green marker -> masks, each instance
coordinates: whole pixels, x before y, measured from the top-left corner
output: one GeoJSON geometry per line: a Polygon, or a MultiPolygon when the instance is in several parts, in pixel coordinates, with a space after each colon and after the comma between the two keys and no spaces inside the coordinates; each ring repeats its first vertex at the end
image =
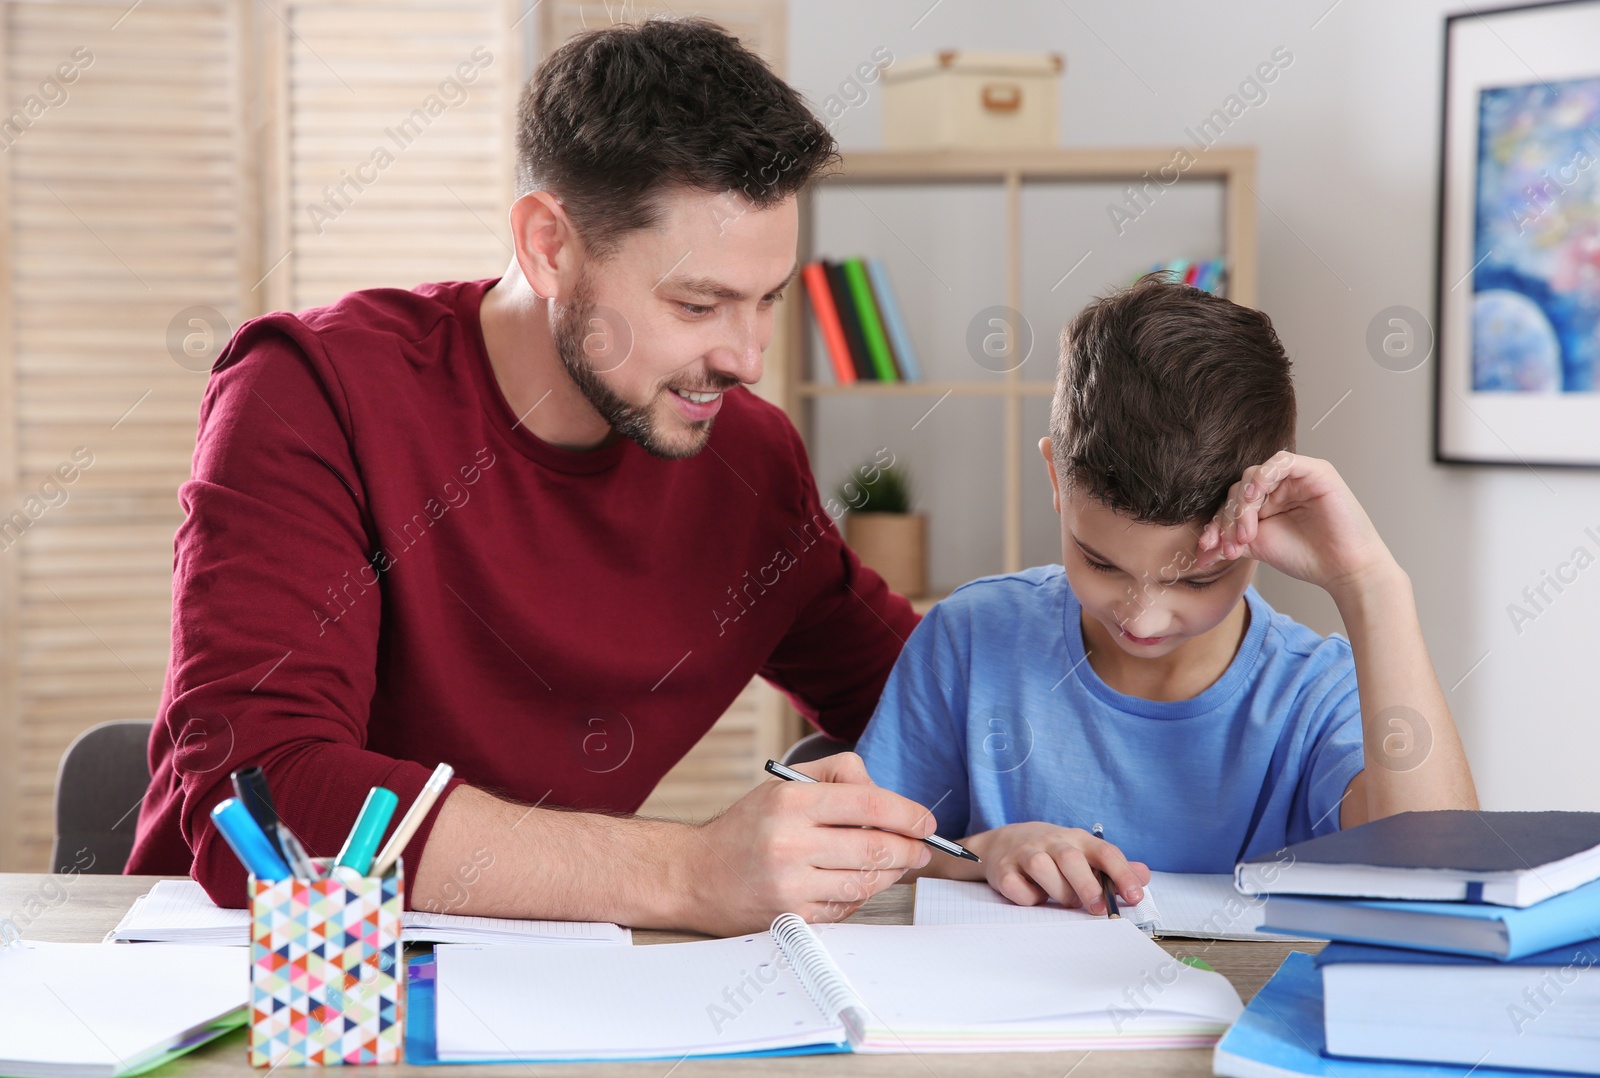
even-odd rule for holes
{"type": "Polygon", "coordinates": [[[368,873],[380,841],[397,805],[397,795],[384,787],[372,787],[355,825],[338,855],[335,867],[348,867],[363,877],[368,873]]]}

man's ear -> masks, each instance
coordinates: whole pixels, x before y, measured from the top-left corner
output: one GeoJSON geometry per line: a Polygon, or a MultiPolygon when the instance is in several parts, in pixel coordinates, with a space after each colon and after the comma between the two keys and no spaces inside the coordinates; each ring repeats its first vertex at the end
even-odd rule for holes
{"type": "Polygon", "coordinates": [[[1039,448],[1047,467],[1051,483],[1054,508],[1059,517],[1061,510],[1061,499],[1058,479],[1054,461],[1052,440],[1047,436],[1042,438],[1039,443],[1039,448]]]}
{"type": "Polygon", "coordinates": [[[516,261],[533,292],[544,299],[562,299],[575,279],[581,247],[576,232],[559,199],[550,192],[536,189],[514,201],[510,210],[511,233],[516,261]]]}

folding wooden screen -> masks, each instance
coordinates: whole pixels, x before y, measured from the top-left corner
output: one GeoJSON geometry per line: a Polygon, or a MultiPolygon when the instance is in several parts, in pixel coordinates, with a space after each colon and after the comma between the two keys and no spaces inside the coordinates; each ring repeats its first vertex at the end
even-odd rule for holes
{"type": "MultiPolygon", "coordinates": [[[[46,867],[57,762],[73,736],[103,719],[154,718],[169,651],[172,536],[182,516],[175,492],[189,474],[198,404],[214,354],[239,323],[266,310],[323,304],[354,288],[498,275],[509,261],[506,213],[513,187],[515,103],[528,71],[523,43],[534,18],[564,18],[575,7],[549,0],[543,17],[523,0],[0,0],[0,80],[10,114],[0,118],[0,871],[46,867]]],[[[764,756],[779,751],[789,732],[778,695],[758,684],[663,786],[652,810],[698,818],[715,811],[752,785],[764,756]]],[[[781,4],[750,3],[752,25],[781,41],[781,4]]]]}

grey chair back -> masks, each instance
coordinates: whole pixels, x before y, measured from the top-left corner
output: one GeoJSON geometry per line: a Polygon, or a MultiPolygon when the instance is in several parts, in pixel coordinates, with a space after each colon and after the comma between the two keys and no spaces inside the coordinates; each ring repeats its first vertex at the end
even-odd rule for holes
{"type": "Polygon", "coordinates": [[[51,872],[75,871],[96,874],[121,874],[131,852],[140,805],[151,781],[146,752],[153,724],[147,720],[121,720],[101,723],[83,732],[70,744],[62,758],[57,777],[55,808],[55,835],[51,858],[51,872]]]}
{"type": "Polygon", "coordinates": [[[854,751],[854,742],[843,741],[832,738],[820,732],[815,732],[801,739],[788,749],[781,762],[787,765],[808,762],[846,751],[854,751]]]}

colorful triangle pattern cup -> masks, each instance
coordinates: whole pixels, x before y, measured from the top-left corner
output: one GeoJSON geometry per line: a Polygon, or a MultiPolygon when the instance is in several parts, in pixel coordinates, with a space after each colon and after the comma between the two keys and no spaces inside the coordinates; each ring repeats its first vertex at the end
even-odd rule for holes
{"type": "MultiPolygon", "coordinates": [[[[249,1054],[251,1065],[260,1067],[395,1063],[403,1060],[405,1001],[405,967],[402,948],[403,866],[400,862],[383,878],[249,880],[251,920],[251,1000],[249,1054]]],[[[316,859],[317,868],[326,870],[332,859],[316,859]]]]}

